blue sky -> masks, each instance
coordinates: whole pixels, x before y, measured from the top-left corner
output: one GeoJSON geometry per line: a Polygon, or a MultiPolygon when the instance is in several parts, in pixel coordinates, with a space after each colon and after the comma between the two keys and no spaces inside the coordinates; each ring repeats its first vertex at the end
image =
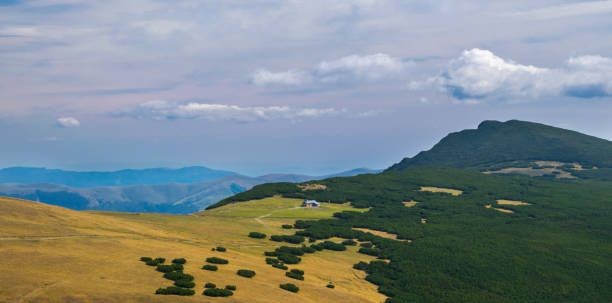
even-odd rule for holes
{"type": "Polygon", "coordinates": [[[394,1],[372,0],[344,1],[172,1],[146,0],[122,1],[35,0],[31,1],[0,1],[0,137],[3,143],[0,153],[0,166],[43,166],[83,170],[165,166],[204,165],[252,174],[287,172],[320,174],[358,167],[382,168],[429,147],[449,132],[475,127],[483,119],[523,119],[567,127],[612,140],[612,1],[394,1]]]}

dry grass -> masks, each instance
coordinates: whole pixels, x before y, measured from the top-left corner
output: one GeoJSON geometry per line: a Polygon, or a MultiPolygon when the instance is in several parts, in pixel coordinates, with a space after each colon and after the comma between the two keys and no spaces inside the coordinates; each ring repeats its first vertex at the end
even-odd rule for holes
{"type": "Polygon", "coordinates": [[[449,194],[453,196],[457,196],[462,195],[463,191],[455,189],[437,187],[425,186],[421,186],[419,191],[438,193],[444,193],[449,194]]]}
{"type": "Polygon", "coordinates": [[[326,190],[327,188],[327,186],[323,184],[301,184],[303,185],[298,185],[298,189],[299,188],[303,191],[309,191],[326,190]]]}
{"type": "MultiPolygon", "coordinates": [[[[83,212],[78,212],[39,203],[0,198],[0,252],[3,271],[0,277],[0,302],[214,302],[219,301],[236,303],[243,302],[383,302],[386,298],[376,291],[376,286],[364,280],[363,272],[353,270],[351,266],[360,260],[368,261],[373,258],[356,253],[354,246],[345,252],[320,252],[304,257],[303,262],[296,267],[306,271],[306,281],[290,280],[301,288],[297,295],[279,289],[278,285],[289,281],[282,271],[265,264],[263,252],[279,245],[268,240],[251,239],[246,236],[249,231],[259,231],[268,234],[278,234],[291,232],[279,228],[281,224],[292,223],[301,214],[290,209],[296,200],[278,198],[276,207],[263,223],[255,219],[262,213],[254,208],[241,209],[234,205],[235,215],[220,208],[215,212],[185,216],[83,212]],[[188,260],[184,271],[196,277],[196,295],[192,297],[157,296],[152,293],[159,287],[172,285],[159,273],[137,260],[142,256],[173,258],[184,257],[188,260]],[[218,285],[235,284],[239,289],[232,298],[212,299],[201,296],[204,282],[213,282],[218,285]],[[218,273],[201,270],[205,257],[220,256],[230,260],[230,264],[220,266],[218,273]],[[241,278],[234,273],[239,267],[256,270],[257,276],[252,279],[241,278]],[[215,246],[225,246],[229,251],[222,253],[210,251],[215,246]],[[333,280],[336,289],[327,289],[324,285],[333,280]]],[[[328,209],[315,213],[302,213],[306,217],[330,215],[333,211],[328,209]]],[[[274,206],[271,201],[263,201],[264,209],[274,206]]]]}
{"type": "Polygon", "coordinates": [[[380,237],[398,241],[403,242],[411,242],[411,240],[402,239],[398,239],[398,235],[382,231],[375,230],[366,228],[353,228],[351,229],[355,230],[372,234],[380,237]]]}
{"type": "Polygon", "coordinates": [[[526,202],[514,200],[509,200],[499,199],[501,200],[496,200],[497,204],[502,205],[520,206],[524,206],[529,205],[531,204],[526,202]]]}
{"type": "Polygon", "coordinates": [[[508,209],[502,208],[498,208],[492,207],[491,203],[484,206],[484,207],[488,209],[493,209],[500,212],[504,213],[508,213],[509,214],[514,213],[514,211],[508,209]]]}
{"type": "Polygon", "coordinates": [[[407,201],[401,202],[405,205],[404,206],[409,208],[412,207],[413,207],[419,202],[415,201],[411,200],[412,201],[407,201]]]}

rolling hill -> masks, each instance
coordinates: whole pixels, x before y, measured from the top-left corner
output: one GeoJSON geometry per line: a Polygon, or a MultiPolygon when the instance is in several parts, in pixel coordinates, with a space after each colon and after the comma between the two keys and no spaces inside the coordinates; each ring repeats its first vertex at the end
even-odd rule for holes
{"type": "Polygon", "coordinates": [[[502,167],[509,163],[541,160],[580,164],[585,167],[591,167],[608,168],[612,167],[612,142],[610,141],[568,130],[537,123],[514,120],[505,122],[491,121],[485,121],[480,124],[477,129],[471,129],[449,134],[430,150],[421,152],[412,158],[406,158],[388,169],[398,171],[415,166],[443,166],[484,169],[494,167],[502,167]]]}

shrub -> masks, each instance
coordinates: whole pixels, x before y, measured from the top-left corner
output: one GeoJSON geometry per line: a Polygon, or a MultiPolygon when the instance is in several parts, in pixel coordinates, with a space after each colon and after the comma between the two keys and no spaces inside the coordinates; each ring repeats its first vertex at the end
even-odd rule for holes
{"type": "Polygon", "coordinates": [[[206,259],[206,262],[214,264],[227,264],[229,263],[228,260],[222,258],[214,257],[210,257],[206,259]]]}
{"type": "Polygon", "coordinates": [[[305,240],[304,236],[294,235],[274,235],[270,237],[270,240],[277,242],[286,242],[294,244],[299,244],[304,242],[305,240]]]}
{"type": "Polygon", "coordinates": [[[233,295],[233,293],[231,290],[225,289],[213,288],[209,288],[204,290],[203,295],[213,297],[228,297],[233,295]]]}
{"type": "Polygon", "coordinates": [[[290,224],[283,224],[282,227],[284,229],[292,229],[294,226],[290,224]]]}
{"type": "Polygon", "coordinates": [[[146,265],[151,266],[156,266],[165,262],[165,259],[163,258],[157,258],[153,259],[149,257],[141,257],[141,261],[145,262],[146,265]]]}
{"type": "Polygon", "coordinates": [[[335,288],[335,285],[330,282],[330,283],[327,284],[326,287],[331,289],[335,288]]]}
{"type": "Polygon", "coordinates": [[[161,264],[165,263],[166,258],[165,260],[165,258],[158,257],[153,260],[155,261],[159,264],[161,264]]]}
{"type": "Polygon", "coordinates": [[[218,246],[217,248],[216,246],[216,251],[221,252],[226,252],[227,249],[224,247],[218,246]]]}
{"type": "Polygon", "coordinates": [[[140,261],[145,262],[146,262],[154,260],[150,257],[140,257],[140,261]]]}
{"type": "Polygon", "coordinates": [[[189,289],[173,286],[169,286],[171,287],[157,289],[155,293],[161,295],[173,295],[186,296],[190,296],[195,294],[195,290],[189,289]]]}
{"type": "Polygon", "coordinates": [[[359,263],[353,265],[353,268],[358,270],[362,270],[364,271],[368,268],[368,264],[365,262],[362,261],[358,262],[359,263]]]}
{"type": "Polygon", "coordinates": [[[374,245],[370,242],[363,242],[365,243],[361,243],[360,246],[363,247],[370,248],[374,245]]]}
{"type": "Polygon", "coordinates": [[[186,274],[181,271],[172,271],[174,272],[169,272],[164,274],[163,277],[166,279],[174,281],[182,280],[183,281],[193,281],[194,279],[194,277],[192,275],[186,274]]]}
{"type": "Polygon", "coordinates": [[[291,269],[290,272],[293,273],[300,275],[304,275],[304,271],[303,270],[295,269],[291,269]]]}
{"type": "Polygon", "coordinates": [[[344,240],[342,243],[342,245],[349,246],[356,246],[357,244],[357,242],[351,239],[347,239],[349,240],[344,240]]]}
{"type": "Polygon", "coordinates": [[[207,282],[206,284],[205,282],[204,288],[208,288],[208,289],[212,288],[216,288],[216,284],[211,282],[207,282]]]}
{"type": "Polygon", "coordinates": [[[205,264],[202,268],[202,269],[210,271],[217,271],[218,269],[219,268],[215,265],[205,264]]]}
{"type": "Polygon", "coordinates": [[[278,248],[274,251],[278,254],[276,255],[289,254],[297,256],[301,256],[304,255],[304,252],[301,247],[296,247],[282,246],[278,248]]]}
{"type": "Polygon", "coordinates": [[[274,258],[268,258],[270,257],[266,258],[266,264],[272,265],[273,264],[277,264],[281,262],[278,259],[274,258]]]}
{"type": "Polygon", "coordinates": [[[178,280],[174,282],[174,285],[178,287],[187,288],[193,288],[195,287],[195,283],[193,281],[183,280],[178,280]]]}
{"type": "Polygon", "coordinates": [[[227,285],[226,284],[225,289],[233,291],[236,291],[237,287],[234,285],[227,285]]]}
{"type": "Polygon", "coordinates": [[[304,279],[303,275],[301,275],[295,272],[291,271],[292,272],[286,272],[285,275],[290,278],[300,280],[304,280],[304,279]]]}
{"type": "Polygon", "coordinates": [[[276,252],[272,252],[266,251],[268,252],[264,252],[264,255],[268,257],[274,257],[278,255],[276,252]]]}
{"type": "Polygon", "coordinates": [[[150,261],[145,261],[145,264],[149,266],[157,266],[159,263],[155,260],[148,260],[150,261]]]}
{"type": "Polygon", "coordinates": [[[380,252],[380,250],[376,248],[373,248],[363,247],[358,250],[359,254],[360,253],[372,256],[379,256],[380,252]]]}
{"type": "Polygon", "coordinates": [[[258,239],[262,239],[266,238],[266,234],[258,232],[250,232],[248,236],[252,238],[258,239]]]}
{"type": "Polygon", "coordinates": [[[284,270],[287,270],[288,268],[288,267],[281,263],[276,263],[278,264],[272,264],[272,267],[284,270]]]}
{"type": "Polygon", "coordinates": [[[309,248],[311,248],[317,251],[322,251],[324,249],[322,245],[318,244],[313,244],[309,246],[311,247],[309,248]]]}
{"type": "Polygon", "coordinates": [[[181,265],[186,263],[186,259],[184,258],[175,258],[177,259],[173,259],[172,262],[174,264],[181,264],[181,265]]]}
{"type": "Polygon", "coordinates": [[[305,253],[315,253],[316,251],[317,250],[311,247],[306,246],[302,246],[301,250],[305,253]]]}
{"type": "Polygon", "coordinates": [[[291,283],[288,283],[284,284],[279,284],[280,288],[291,292],[297,293],[299,291],[299,287],[291,283]]]}
{"type": "Polygon", "coordinates": [[[279,260],[286,264],[297,264],[301,262],[301,258],[293,255],[287,254],[281,254],[283,255],[279,255],[278,258],[279,260]]]}
{"type": "Polygon", "coordinates": [[[254,271],[245,269],[241,269],[237,271],[237,275],[248,278],[251,278],[255,276],[257,274],[254,271]]]}
{"type": "Polygon", "coordinates": [[[324,249],[336,251],[342,251],[346,250],[346,247],[344,245],[337,243],[329,241],[325,241],[320,244],[324,249]]]}
{"type": "Polygon", "coordinates": [[[168,265],[158,264],[156,270],[163,273],[168,273],[174,271],[179,271],[183,269],[183,266],[179,264],[174,264],[168,265]]]}

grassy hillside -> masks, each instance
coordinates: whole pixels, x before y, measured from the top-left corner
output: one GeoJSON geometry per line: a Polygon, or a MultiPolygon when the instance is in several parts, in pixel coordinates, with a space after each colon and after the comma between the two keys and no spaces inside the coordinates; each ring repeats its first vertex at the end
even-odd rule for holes
{"type": "Polygon", "coordinates": [[[361,266],[368,274],[367,279],[378,285],[381,292],[391,297],[390,302],[612,302],[612,290],[608,287],[612,282],[612,216],[612,183],[573,179],[561,180],[538,179],[525,176],[505,176],[487,175],[474,171],[445,168],[420,167],[399,171],[388,171],[383,174],[331,179],[309,182],[310,186],[282,183],[261,185],[223,201],[213,207],[280,194],[286,197],[305,198],[336,202],[351,201],[355,207],[371,207],[366,213],[345,213],[335,216],[340,220],[298,221],[297,225],[306,229],[298,232],[315,240],[333,237],[354,238],[373,241],[375,248],[363,252],[376,255],[391,262],[374,262],[361,266]],[[363,232],[363,228],[395,235],[396,240],[363,232]]]}
{"type": "Polygon", "coordinates": [[[260,201],[250,202],[196,215],[182,216],[151,214],[135,214],[79,212],[39,203],[0,198],[0,254],[3,273],[0,277],[0,302],[263,302],[381,302],[386,299],[376,291],[376,286],[364,280],[365,273],[352,268],[353,264],[374,259],[357,253],[354,246],[343,252],[322,251],[303,257],[302,263],[291,267],[304,270],[306,279],[302,281],[290,279],[282,271],[266,264],[263,252],[273,250],[281,244],[267,240],[248,238],[247,234],[253,230],[271,235],[292,233],[280,226],[293,223],[297,219],[330,218],[333,212],[353,209],[350,205],[333,204],[311,211],[295,208],[301,201],[276,197],[260,201]],[[153,295],[157,288],[171,285],[170,281],[163,279],[161,274],[138,260],[142,256],[173,258],[186,258],[185,272],[195,276],[196,294],[191,297],[153,295]],[[238,287],[232,298],[214,299],[201,295],[205,282],[212,282],[222,286],[230,284],[238,287]],[[206,258],[215,256],[229,260],[229,264],[220,266],[217,272],[201,270],[206,258]],[[296,294],[280,289],[279,284],[289,282],[299,285],[300,291],[296,294]],[[236,276],[237,269],[252,269],[258,274],[252,279],[236,276]],[[217,245],[227,248],[226,252],[211,251],[217,245]],[[334,290],[325,287],[330,280],[335,284],[334,290]]]}
{"type": "Polygon", "coordinates": [[[572,131],[536,123],[512,120],[507,122],[489,121],[484,121],[474,130],[465,130],[450,134],[444,138],[430,150],[422,152],[411,158],[407,158],[388,169],[397,171],[416,166],[436,165],[441,166],[487,168],[509,162],[536,160],[545,160],[571,163],[576,162],[588,167],[596,166],[601,167],[612,167],[612,142],[572,131]]]}

